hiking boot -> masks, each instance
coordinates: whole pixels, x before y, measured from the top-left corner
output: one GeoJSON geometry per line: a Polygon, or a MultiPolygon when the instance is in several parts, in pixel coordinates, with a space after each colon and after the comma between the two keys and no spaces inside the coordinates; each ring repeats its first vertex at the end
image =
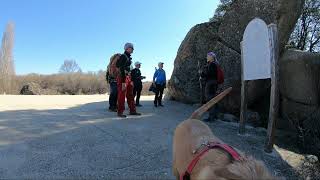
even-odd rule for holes
{"type": "Polygon", "coordinates": [[[124,118],[128,117],[126,115],[122,114],[118,114],[118,117],[124,118]]]}
{"type": "Polygon", "coordinates": [[[163,104],[159,104],[160,107],[164,107],[164,105],[163,104]]]}
{"type": "Polygon", "coordinates": [[[130,115],[140,116],[142,114],[140,113],[134,112],[130,112],[130,115]]]}

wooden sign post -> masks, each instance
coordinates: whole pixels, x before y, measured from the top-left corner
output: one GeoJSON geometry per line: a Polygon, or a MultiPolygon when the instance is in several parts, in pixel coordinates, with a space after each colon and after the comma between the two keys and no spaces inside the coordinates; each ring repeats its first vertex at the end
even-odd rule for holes
{"type": "Polygon", "coordinates": [[[241,92],[241,108],[240,115],[239,134],[245,134],[245,124],[247,117],[247,102],[248,97],[247,90],[249,81],[253,80],[262,79],[267,79],[271,77],[270,48],[270,40],[269,36],[268,27],[266,23],[262,20],[257,17],[250,22],[246,28],[243,36],[243,40],[241,43],[241,74],[242,81],[241,92]]]}
{"type": "MultiPolygon", "coordinates": [[[[244,70],[242,65],[241,67],[241,101],[240,119],[239,128],[239,134],[243,135],[244,133],[245,135],[245,120],[248,118],[246,117],[247,111],[247,82],[249,82],[244,79],[244,70]]],[[[243,58],[243,53],[241,53],[241,64],[243,64],[244,59],[243,58]]],[[[243,43],[241,41],[241,52],[242,52],[243,43]]]]}
{"type": "Polygon", "coordinates": [[[247,117],[247,109],[248,93],[247,95],[248,82],[252,80],[265,79],[271,78],[271,84],[270,107],[268,127],[267,139],[265,147],[265,152],[271,152],[273,147],[274,142],[275,124],[277,118],[279,102],[278,101],[279,97],[278,82],[278,73],[279,69],[278,62],[279,51],[278,46],[278,41],[277,28],[275,24],[267,26],[265,22],[259,18],[255,18],[247,26],[243,36],[243,40],[241,43],[241,79],[242,83],[241,90],[241,108],[240,113],[239,134],[245,134],[245,124],[247,117]]]}
{"type": "Polygon", "coordinates": [[[279,80],[279,54],[278,39],[278,35],[277,26],[274,24],[270,24],[268,27],[270,39],[271,51],[271,86],[270,105],[269,118],[267,134],[267,138],[265,146],[265,150],[266,152],[271,153],[273,148],[274,142],[275,127],[276,119],[278,118],[279,106],[279,84],[278,86],[279,80]]]}

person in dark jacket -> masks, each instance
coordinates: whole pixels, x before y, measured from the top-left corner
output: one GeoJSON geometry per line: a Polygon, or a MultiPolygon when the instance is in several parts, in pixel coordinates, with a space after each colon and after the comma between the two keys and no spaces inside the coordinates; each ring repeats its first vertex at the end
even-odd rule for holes
{"type": "MultiPolygon", "coordinates": [[[[215,97],[218,86],[217,79],[217,62],[215,53],[211,52],[210,51],[207,55],[207,63],[204,67],[202,71],[201,76],[205,82],[205,98],[207,102],[211,100],[211,99],[215,97]]],[[[205,119],[205,121],[213,121],[216,117],[216,108],[214,105],[209,111],[209,118],[205,119]]]]}
{"type": "Polygon", "coordinates": [[[125,51],[120,57],[120,58],[117,62],[116,66],[119,68],[120,72],[118,77],[117,78],[118,98],[118,116],[123,118],[127,117],[123,113],[125,109],[125,98],[127,98],[127,102],[130,110],[130,115],[140,115],[142,114],[136,112],[136,107],[134,102],[133,89],[133,83],[131,80],[130,72],[130,68],[132,63],[131,53],[132,55],[134,48],[132,43],[126,43],[124,47],[125,51]]]}
{"type": "Polygon", "coordinates": [[[133,94],[136,99],[136,104],[134,104],[138,107],[141,107],[140,100],[141,92],[143,87],[142,80],[146,78],[143,76],[141,76],[141,70],[140,72],[141,64],[140,62],[136,62],[135,64],[135,68],[131,71],[131,79],[134,85],[133,94]]]}
{"type": "Polygon", "coordinates": [[[160,106],[163,107],[162,101],[163,93],[163,92],[166,87],[166,74],[164,70],[163,69],[163,62],[159,62],[158,65],[159,68],[158,68],[154,74],[153,81],[154,86],[155,84],[156,90],[154,102],[154,106],[156,107],[160,106]]]}

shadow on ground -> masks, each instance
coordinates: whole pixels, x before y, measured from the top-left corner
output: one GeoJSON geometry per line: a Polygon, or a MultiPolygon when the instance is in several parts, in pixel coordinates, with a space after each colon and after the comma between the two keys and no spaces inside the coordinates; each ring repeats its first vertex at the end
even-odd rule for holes
{"type": "MultiPolygon", "coordinates": [[[[0,112],[0,178],[7,178],[92,178],[115,177],[133,178],[136,177],[153,177],[172,178],[171,171],[171,153],[172,135],[174,128],[186,115],[173,107],[175,117],[162,115],[168,114],[168,109],[164,108],[158,109],[154,109],[151,102],[143,102],[146,106],[138,110],[142,111],[144,116],[138,117],[129,116],[127,119],[120,119],[113,113],[106,111],[106,102],[99,102],[82,105],[67,109],[40,110],[21,110],[0,112]]],[[[170,102],[167,106],[174,106],[175,102],[170,102]]]]}
{"type": "MultiPolygon", "coordinates": [[[[145,101],[139,111],[144,114],[140,117],[130,116],[126,119],[119,119],[116,114],[106,111],[107,102],[90,103],[66,109],[36,110],[21,110],[0,112],[0,178],[39,178],[58,178],[62,179],[69,178],[122,178],[126,179],[143,178],[174,179],[171,172],[172,150],[172,138],[175,127],[189,116],[195,107],[171,101],[167,101],[164,108],[154,108],[151,101],[145,101]]],[[[295,177],[294,170],[277,154],[268,155],[263,152],[263,143],[262,139],[265,135],[265,131],[255,130],[249,130],[248,136],[237,136],[237,128],[234,124],[219,121],[209,124],[217,136],[226,142],[242,151],[247,152],[257,158],[265,161],[269,168],[278,175],[285,176],[291,179],[295,177]]]]}

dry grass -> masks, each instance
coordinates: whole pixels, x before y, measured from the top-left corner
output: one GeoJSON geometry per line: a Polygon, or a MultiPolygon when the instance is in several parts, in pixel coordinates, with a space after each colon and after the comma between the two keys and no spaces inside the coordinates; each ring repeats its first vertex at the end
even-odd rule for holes
{"type": "Polygon", "coordinates": [[[19,93],[23,86],[29,83],[34,83],[39,85],[43,90],[43,92],[48,92],[44,94],[52,95],[59,94],[77,95],[86,94],[105,94],[108,90],[108,85],[105,79],[105,72],[101,71],[97,73],[77,73],[61,74],[47,75],[31,74],[24,76],[17,76],[15,82],[15,86],[14,90],[11,94],[19,94],[19,93]]]}
{"type": "MultiPolygon", "coordinates": [[[[42,89],[39,91],[43,95],[81,95],[104,94],[109,92],[109,85],[105,79],[105,71],[100,71],[95,73],[83,73],[77,72],[79,73],[58,74],[48,75],[30,74],[22,76],[16,76],[14,80],[13,87],[11,92],[6,94],[19,94],[23,86],[27,84],[35,84],[42,89]]],[[[143,85],[142,95],[154,95],[154,93],[150,92],[149,89],[151,82],[144,82],[143,85]]]]}

